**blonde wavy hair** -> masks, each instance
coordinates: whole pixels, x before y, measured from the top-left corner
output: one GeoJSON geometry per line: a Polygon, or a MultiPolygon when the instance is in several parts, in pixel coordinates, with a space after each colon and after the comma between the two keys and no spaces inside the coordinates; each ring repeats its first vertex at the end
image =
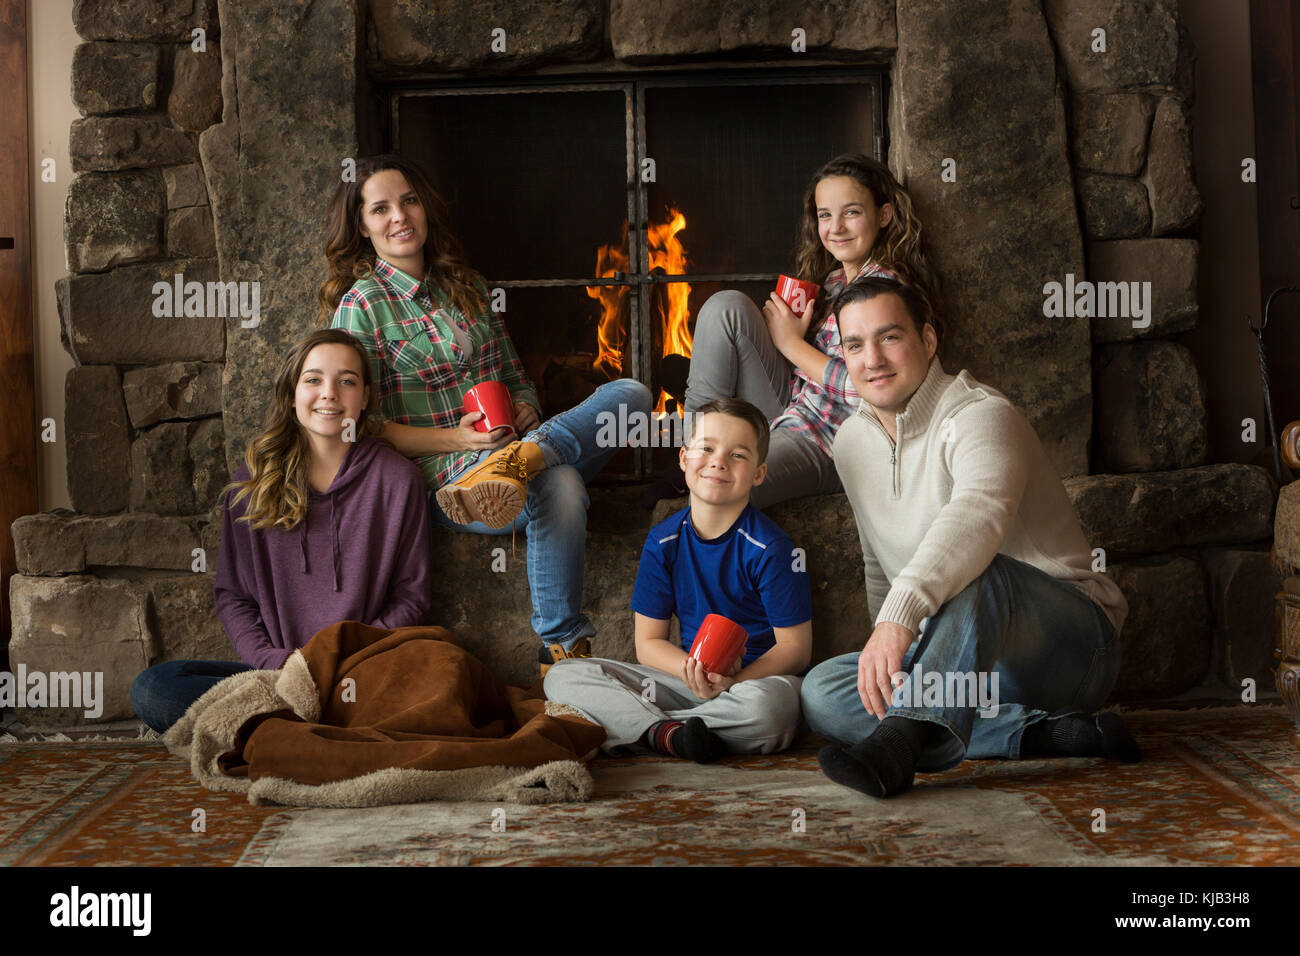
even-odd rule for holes
{"type": "Polygon", "coordinates": [[[423,251],[428,274],[434,284],[444,292],[468,320],[486,304],[482,292],[486,285],[480,275],[467,264],[460,242],[450,227],[450,215],[445,202],[419,168],[400,156],[386,154],[357,160],[354,181],[339,183],[327,208],[324,240],[328,277],[318,288],[321,325],[328,325],[341,299],[356,281],[370,276],[375,268],[376,252],[370,239],[361,234],[363,187],[374,174],[386,170],[396,170],[402,174],[416,194],[427,216],[427,235],[423,251]]]}
{"type": "Polygon", "coordinates": [[[372,410],[379,406],[368,359],[361,343],[345,330],[327,329],[313,332],[296,344],[287,355],[276,378],[272,398],[268,406],[263,432],[250,442],[245,456],[250,478],[232,483],[226,489],[236,493],[226,506],[232,508],[245,499],[250,503],[240,520],[250,523],[254,529],[293,529],[306,517],[310,496],[309,478],[310,448],[297,417],[294,404],[297,383],[309,353],[318,345],[339,344],[349,346],[357,352],[364,384],[370,388],[370,400],[357,427],[357,435],[376,439],[384,429],[383,421],[372,410]]]}
{"type": "MultiPolygon", "coordinates": [[[[832,159],[815,172],[805,192],[796,244],[796,270],[798,278],[819,284],[839,264],[820,241],[815,192],[822,179],[839,176],[850,177],[868,190],[878,208],[888,203],[894,207],[890,222],[878,232],[870,253],[871,260],[894,273],[900,281],[918,290],[929,304],[934,327],[942,341],[943,328],[940,280],[929,264],[922,236],[922,226],[907,192],[884,164],[863,154],[843,154],[832,159]]],[[[810,336],[830,312],[824,291],[814,303],[814,315],[809,327],[810,336]]]]}

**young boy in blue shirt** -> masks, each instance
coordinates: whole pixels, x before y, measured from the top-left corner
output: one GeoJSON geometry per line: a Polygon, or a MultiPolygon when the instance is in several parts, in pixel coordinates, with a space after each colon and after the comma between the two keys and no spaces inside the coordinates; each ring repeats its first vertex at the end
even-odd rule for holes
{"type": "Polygon", "coordinates": [[[605,659],[565,659],[550,668],[543,683],[547,698],[575,707],[606,729],[606,750],[639,743],[655,751],[704,763],[728,753],[770,753],[790,746],[799,725],[799,673],[807,667],[811,654],[811,591],[803,559],[780,527],[749,503],[750,490],[764,480],[770,426],[760,410],[741,399],[718,399],[701,406],[693,417],[690,443],[679,451],[691,505],[652,528],[644,545],[631,605],[635,615],[636,665],[605,659]],[[717,613],[741,625],[749,635],[743,655],[728,674],[710,673],[688,654],[701,623],[708,613],[717,613]],[[669,642],[669,624],[675,612],[681,625],[682,649],[669,642]]]}

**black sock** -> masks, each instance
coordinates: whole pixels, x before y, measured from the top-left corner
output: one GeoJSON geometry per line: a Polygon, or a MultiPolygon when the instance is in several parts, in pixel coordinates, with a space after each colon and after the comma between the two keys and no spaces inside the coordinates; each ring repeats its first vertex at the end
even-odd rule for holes
{"type": "Polygon", "coordinates": [[[708,763],[726,755],[729,751],[725,743],[716,735],[709,730],[702,718],[692,716],[684,722],[681,728],[673,737],[673,745],[682,757],[700,763],[708,763]]]}
{"type": "Polygon", "coordinates": [[[818,755],[818,761],[826,775],[833,781],[879,798],[884,798],[906,790],[912,785],[916,764],[925,747],[931,726],[925,722],[902,717],[886,717],[865,741],[848,748],[833,745],[823,748],[818,755]]]}
{"type": "Polygon", "coordinates": [[[692,717],[684,721],[660,721],[648,729],[642,739],[646,745],[657,752],[687,759],[700,763],[707,763],[727,754],[728,749],[723,741],[710,731],[702,719],[698,717],[692,717]]]}
{"type": "Polygon", "coordinates": [[[1022,735],[1021,757],[1050,756],[1068,756],[1103,757],[1133,764],[1141,760],[1140,749],[1129,732],[1122,718],[1113,711],[1094,716],[1073,715],[1053,720],[1042,720],[1027,728],[1022,735]]]}

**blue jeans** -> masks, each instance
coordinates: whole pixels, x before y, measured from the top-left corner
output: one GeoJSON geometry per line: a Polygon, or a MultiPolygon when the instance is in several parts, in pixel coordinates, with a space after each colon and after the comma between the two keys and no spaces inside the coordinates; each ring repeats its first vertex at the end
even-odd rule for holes
{"type": "Polygon", "coordinates": [[[130,687],[130,699],[137,716],[158,733],[164,732],[183,716],[190,706],[209,689],[225,678],[253,668],[241,662],[202,660],[175,660],[156,665],[139,674],[130,687]]]}
{"type": "MultiPolygon", "coordinates": [[[[900,706],[897,692],[886,713],[939,724],[951,733],[922,753],[916,769],[933,772],[952,768],[964,758],[1019,758],[1023,729],[1040,720],[1092,712],[1101,706],[1115,683],[1120,668],[1120,646],[1114,628],[1099,607],[1079,589],[1018,560],[998,554],[983,573],[929,618],[904,658],[902,670],[908,674],[988,674],[988,687],[996,687],[996,715],[981,717],[978,706],[967,697],[964,706],[956,706],[957,693],[926,707],[920,693],[900,706]]],[[[864,708],[857,690],[858,653],[851,653],[827,660],[812,670],[803,683],[801,698],[806,719],[816,733],[845,745],[857,744],[871,735],[880,721],[864,708]]],[[[909,690],[916,688],[919,677],[908,682],[909,690]]]]}
{"type": "MultiPolygon", "coordinates": [[[[499,535],[527,531],[527,572],[533,608],[532,627],[545,644],[559,643],[569,650],[580,638],[594,636],[595,628],[581,610],[588,499],[586,486],[618,450],[617,446],[601,447],[596,443],[602,412],[618,415],[650,414],[653,404],[649,388],[631,379],[620,379],[601,386],[581,404],[545,421],[522,438],[539,446],[548,466],[529,481],[524,509],[512,524],[495,530],[480,522],[460,526],[446,517],[433,494],[430,498],[433,521],[452,530],[499,535]]],[[[476,466],[492,452],[481,452],[460,474],[476,466]]]]}

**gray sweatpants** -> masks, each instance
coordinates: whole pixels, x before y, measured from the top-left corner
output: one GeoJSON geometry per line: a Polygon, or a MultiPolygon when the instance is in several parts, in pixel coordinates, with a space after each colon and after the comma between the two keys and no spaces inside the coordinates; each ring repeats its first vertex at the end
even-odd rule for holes
{"type": "MultiPolygon", "coordinates": [[[[695,327],[685,404],[686,411],[693,414],[702,404],[715,398],[739,397],[758,407],[770,421],[781,414],[789,403],[791,392],[791,365],[774,345],[759,307],[744,293],[731,290],[716,293],[701,307],[695,327]]],[[[843,490],[833,463],[813,441],[785,428],[773,430],[767,460],[768,469],[764,482],[751,492],[751,502],[760,509],[787,499],[809,495],[835,493],[843,490]]]]}
{"type": "Polygon", "coordinates": [[[740,682],[710,701],[701,701],[681,679],[651,667],[605,659],[569,659],[560,661],[549,669],[543,685],[547,698],[574,707],[606,730],[605,750],[636,743],[654,723],[665,720],[685,720],[696,715],[736,753],[772,753],[788,747],[796,736],[800,718],[799,692],[802,679],[795,676],[773,676],[740,682]]]}

